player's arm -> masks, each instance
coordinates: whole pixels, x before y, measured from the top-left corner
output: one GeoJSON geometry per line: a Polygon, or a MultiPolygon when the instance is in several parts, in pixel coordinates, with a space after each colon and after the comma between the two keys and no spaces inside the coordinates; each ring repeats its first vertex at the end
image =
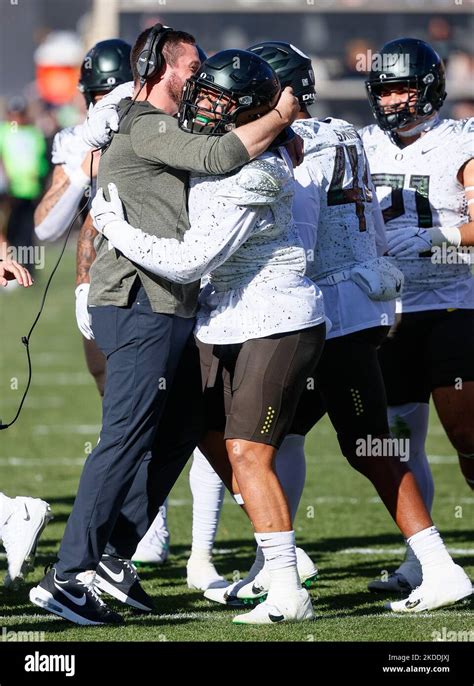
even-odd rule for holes
{"type": "Polygon", "coordinates": [[[81,228],[77,242],[76,259],[76,286],[83,284],[90,284],[90,279],[89,274],[90,268],[96,257],[96,252],[94,246],[94,241],[98,233],[93,225],[93,220],[89,212],[81,228]]]}
{"type": "Polygon", "coordinates": [[[416,255],[429,250],[434,246],[444,245],[457,247],[462,246],[474,246],[474,158],[464,163],[458,173],[457,178],[459,182],[464,188],[468,205],[470,221],[456,226],[448,227],[435,227],[426,229],[416,228],[406,228],[390,231],[387,237],[389,248],[389,254],[401,258],[416,255]]]}
{"type": "Polygon", "coordinates": [[[81,228],[77,244],[76,257],[76,287],[75,291],[76,303],[76,319],[79,330],[86,339],[90,340],[94,338],[90,322],[90,318],[88,310],[88,298],[90,286],[90,268],[96,257],[96,252],[94,246],[94,241],[98,233],[94,228],[92,218],[89,213],[81,228]]]}
{"type": "Polygon", "coordinates": [[[36,236],[42,241],[54,241],[66,231],[77,212],[78,206],[85,192],[89,186],[91,161],[91,153],[89,153],[79,168],[71,169],[66,165],[56,165],[53,172],[52,182],[50,187],[43,197],[36,209],[34,218],[36,236]]]}
{"type": "Polygon", "coordinates": [[[464,188],[466,199],[468,206],[468,210],[470,221],[460,226],[459,229],[461,236],[461,246],[474,246],[474,159],[471,159],[462,167],[459,173],[458,178],[464,188]]]}
{"type": "Polygon", "coordinates": [[[180,129],[176,120],[159,112],[145,112],[137,116],[132,125],[130,137],[132,146],[136,154],[144,159],[178,169],[213,175],[224,175],[266,151],[277,135],[291,123],[296,115],[298,102],[292,94],[291,89],[285,89],[276,108],[257,120],[240,127],[222,136],[192,135],[180,129]]]}
{"type": "Polygon", "coordinates": [[[231,200],[215,196],[206,211],[200,214],[199,218],[184,235],[183,240],[159,238],[134,227],[124,220],[122,205],[115,184],[109,184],[108,190],[111,202],[105,200],[102,188],[98,191],[91,206],[95,226],[109,241],[113,246],[134,263],[157,275],[178,283],[189,283],[194,282],[220,265],[244,243],[266,211],[253,207],[236,206],[231,200]]]}

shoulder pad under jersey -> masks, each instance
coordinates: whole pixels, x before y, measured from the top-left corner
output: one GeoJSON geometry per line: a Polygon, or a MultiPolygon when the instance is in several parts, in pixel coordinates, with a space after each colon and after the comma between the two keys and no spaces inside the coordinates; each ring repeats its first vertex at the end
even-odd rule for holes
{"type": "Polygon", "coordinates": [[[225,184],[218,190],[217,195],[228,198],[237,205],[269,205],[275,202],[282,193],[286,184],[292,178],[291,174],[283,160],[273,155],[258,158],[245,165],[237,174],[227,178],[225,184]]]}

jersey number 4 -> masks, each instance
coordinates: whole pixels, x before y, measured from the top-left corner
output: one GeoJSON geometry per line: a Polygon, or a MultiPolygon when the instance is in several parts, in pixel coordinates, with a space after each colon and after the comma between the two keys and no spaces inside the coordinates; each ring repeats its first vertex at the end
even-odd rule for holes
{"type": "Polygon", "coordinates": [[[367,161],[364,154],[362,157],[362,186],[359,181],[359,157],[356,145],[341,146],[339,144],[335,149],[335,158],[333,174],[327,195],[327,205],[332,206],[351,203],[355,203],[356,214],[359,222],[359,231],[366,231],[365,203],[372,201],[372,195],[368,187],[368,182],[367,161]],[[348,161],[352,177],[352,185],[349,187],[343,187],[345,174],[348,161]]]}
{"type": "MultiPolygon", "coordinates": [[[[405,174],[382,174],[372,174],[373,183],[377,187],[383,186],[391,188],[391,204],[382,211],[385,223],[402,216],[405,212],[403,192],[405,183],[405,174]]],[[[410,175],[409,188],[415,190],[415,201],[418,218],[418,226],[421,228],[429,228],[433,226],[432,221],[432,213],[429,200],[429,175],[410,175]]]]}

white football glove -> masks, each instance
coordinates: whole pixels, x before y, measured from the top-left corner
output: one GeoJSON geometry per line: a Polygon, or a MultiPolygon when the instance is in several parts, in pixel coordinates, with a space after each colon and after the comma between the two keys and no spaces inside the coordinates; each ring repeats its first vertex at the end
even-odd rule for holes
{"type": "Polygon", "coordinates": [[[88,340],[94,340],[94,335],[91,326],[91,318],[87,307],[90,285],[89,283],[79,284],[75,291],[76,299],[76,319],[78,328],[84,337],[88,340]]]}
{"type": "Polygon", "coordinates": [[[110,201],[106,201],[102,187],[98,190],[92,202],[91,209],[91,215],[93,219],[93,224],[97,231],[107,237],[106,232],[108,223],[124,220],[123,204],[119,196],[117,188],[115,184],[111,183],[107,185],[110,201]]]}
{"type": "Polygon", "coordinates": [[[414,257],[419,256],[422,252],[430,251],[433,245],[432,235],[429,230],[416,227],[395,229],[387,231],[386,235],[388,246],[388,252],[390,256],[401,258],[414,257]]]}
{"type": "Polygon", "coordinates": [[[95,106],[90,105],[87,118],[85,122],[82,126],[82,138],[87,145],[95,149],[100,148],[109,143],[113,132],[117,131],[119,127],[119,116],[117,112],[118,103],[123,99],[132,96],[134,88],[133,82],[128,82],[117,87],[106,96],[99,101],[95,106]]]}
{"type": "Polygon", "coordinates": [[[90,146],[85,143],[82,137],[82,126],[64,128],[56,134],[53,141],[51,162],[55,165],[66,165],[70,168],[74,169],[79,167],[90,150],[90,146]]]}

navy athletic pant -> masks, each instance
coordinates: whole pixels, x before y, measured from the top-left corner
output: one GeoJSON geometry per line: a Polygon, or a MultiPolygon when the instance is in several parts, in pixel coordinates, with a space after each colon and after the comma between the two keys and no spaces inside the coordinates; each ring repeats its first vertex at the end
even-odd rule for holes
{"type": "MultiPolygon", "coordinates": [[[[154,502],[148,503],[148,496],[161,478],[174,482],[194,447],[192,438],[188,443],[175,436],[176,446],[169,428],[160,441],[162,420],[181,358],[190,340],[194,320],[153,312],[144,289],[140,286],[130,307],[107,306],[91,308],[93,330],[98,346],[107,357],[107,373],[103,403],[103,417],[99,443],[87,459],[81,477],[73,509],[69,518],[59,552],[56,568],[60,577],[66,578],[82,571],[96,568],[110,538],[115,549],[122,554],[129,551],[146,531],[146,526],[169,491],[168,483],[154,495],[154,502]]],[[[182,411],[186,405],[181,395],[182,411]]]]}

